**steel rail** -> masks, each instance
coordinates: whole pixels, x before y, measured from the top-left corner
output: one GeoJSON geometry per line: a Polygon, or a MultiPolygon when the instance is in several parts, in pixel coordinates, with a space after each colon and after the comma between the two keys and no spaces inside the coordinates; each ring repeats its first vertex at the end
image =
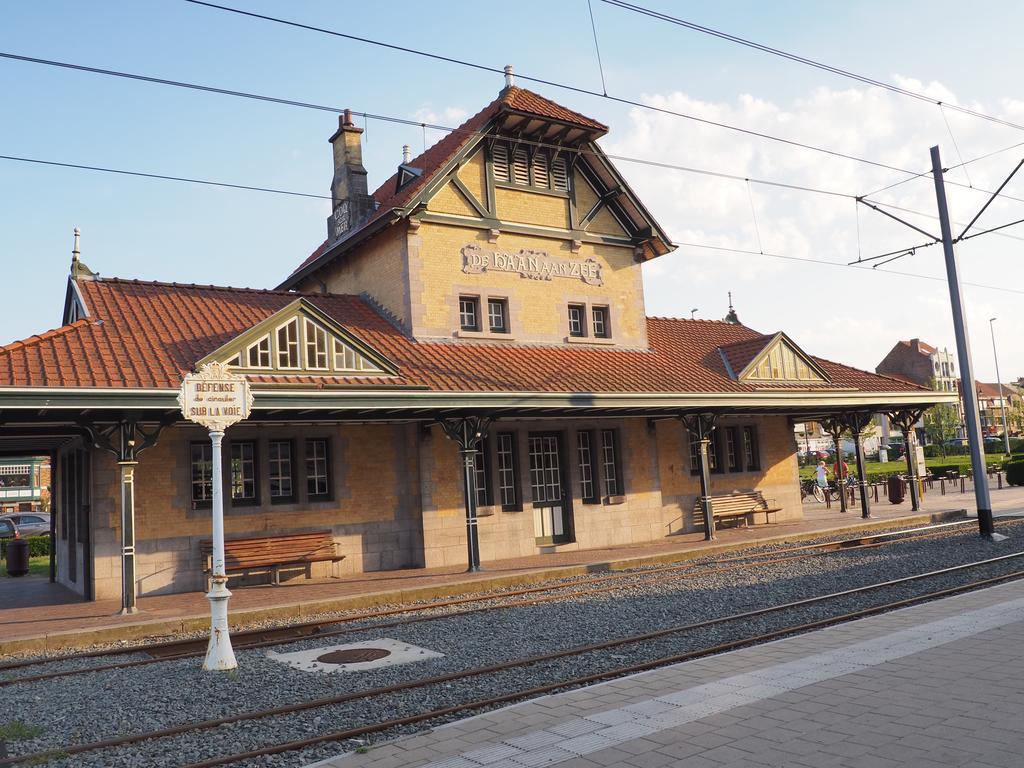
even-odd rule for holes
{"type": "MultiPolygon", "coordinates": [[[[644,580],[647,576],[682,571],[682,579],[783,562],[839,551],[850,551],[918,540],[944,534],[946,527],[963,525],[974,521],[956,522],[863,536],[851,539],[800,546],[766,554],[766,559],[754,560],[758,555],[748,555],[714,560],[715,563],[740,563],[735,566],[706,568],[701,564],[689,562],[644,570],[609,574],[576,582],[534,587],[496,595],[476,596],[341,618],[304,623],[276,629],[254,630],[240,635],[258,638],[281,633],[289,633],[287,637],[234,643],[239,650],[251,650],[287,644],[313,638],[330,638],[362,631],[382,629],[503,609],[534,605],[615,591],[623,586],[619,584],[592,589],[561,592],[590,584],[629,579],[644,580]],[[296,629],[315,629],[319,627],[346,624],[378,617],[471,603],[494,603],[455,612],[410,618],[352,628],[323,632],[313,631],[303,634],[295,633],[296,629]],[[509,602],[492,602],[541,592],[559,592],[545,597],[509,602]],[[916,536],[905,536],[918,531],[932,531],[916,536]],[[893,541],[878,540],[903,536],[893,541]]],[[[0,667],[0,671],[82,658],[123,655],[184,646],[198,646],[197,650],[157,655],[151,658],[133,660],[78,669],[57,671],[0,680],[0,688],[21,683],[31,683],[91,673],[136,667],[200,656],[205,652],[206,638],[173,641],[127,650],[91,652],[83,655],[16,663],[7,667],[0,667]]]]}
{"type": "MultiPolygon", "coordinates": [[[[817,604],[825,601],[864,593],[1024,557],[1024,551],[996,557],[767,607],[625,637],[452,673],[371,689],[249,712],[137,734],[50,749],[0,760],[0,768],[100,750],[209,729],[236,722],[256,720],[467,679],[571,656],[577,656],[655,639],[817,604]]],[[[875,614],[948,595],[1017,578],[1024,577],[1024,569],[822,619],[667,657],[542,686],[401,719],[388,721],[191,764],[185,768],[207,768],[366,734],[515,699],[632,673],[705,656],[875,614]]]]}

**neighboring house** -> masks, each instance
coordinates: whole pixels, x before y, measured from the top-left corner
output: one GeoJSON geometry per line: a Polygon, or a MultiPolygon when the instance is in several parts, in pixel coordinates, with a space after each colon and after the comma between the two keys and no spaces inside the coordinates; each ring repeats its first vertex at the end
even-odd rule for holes
{"type": "Polygon", "coordinates": [[[81,263],[76,240],[61,327],[0,348],[0,437],[57,454],[57,571],[59,580],[91,598],[203,589],[201,541],[210,537],[211,447],[205,430],[181,420],[177,396],[182,377],[205,361],[224,362],[249,378],[255,396],[252,417],[229,429],[224,443],[225,526],[228,538],[327,530],[347,558],[337,566],[316,565],[314,575],[467,563],[467,520],[475,522],[483,561],[538,553],[663,540],[670,534],[703,529],[703,517],[694,508],[704,483],[711,494],[757,490],[780,507],[779,521],[802,517],[792,422],[920,408],[954,396],[811,356],[783,332],[762,333],[737,323],[645,316],[642,265],[675,247],[597,143],[607,127],[510,82],[492,103],[417,158],[409,158],[371,195],[361,157],[361,131],[346,114],[333,137],[333,207],[326,240],[308,258],[282,261],[283,282],[273,291],[97,277],[81,263]],[[121,584],[121,550],[136,575],[121,584]]]}
{"type": "Polygon", "coordinates": [[[976,382],[978,401],[982,432],[986,436],[1003,436],[1003,409],[1006,408],[1007,428],[1011,435],[1015,435],[1020,431],[1021,425],[1017,423],[1016,410],[1022,403],[1021,393],[1014,385],[1005,383],[1002,386],[1002,393],[998,383],[976,382]]]}
{"type": "MultiPolygon", "coordinates": [[[[946,393],[958,393],[959,378],[956,367],[955,356],[946,349],[941,349],[921,341],[918,337],[906,341],[899,341],[875,368],[876,373],[891,376],[946,393]]],[[[954,404],[957,414],[957,420],[961,425],[956,434],[961,438],[964,434],[963,406],[958,398],[954,404]]],[[[917,422],[918,441],[924,444],[926,439],[922,422],[917,422]]],[[[890,427],[887,423],[882,429],[882,440],[887,440],[890,427]]]]}
{"type": "Polygon", "coordinates": [[[0,458],[0,514],[11,514],[21,512],[32,512],[49,511],[50,497],[50,463],[48,457],[26,457],[0,458]]]}

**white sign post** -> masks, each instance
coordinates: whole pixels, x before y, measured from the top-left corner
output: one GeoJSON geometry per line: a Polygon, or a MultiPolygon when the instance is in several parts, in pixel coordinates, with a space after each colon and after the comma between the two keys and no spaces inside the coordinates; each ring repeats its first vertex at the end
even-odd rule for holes
{"type": "Polygon", "coordinates": [[[204,670],[229,670],[237,667],[229,635],[227,603],[231,595],[226,586],[223,507],[221,444],[226,428],[248,417],[252,408],[253,397],[245,377],[231,372],[222,363],[204,364],[199,372],[187,375],[183,381],[179,397],[182,412],[186,419],[202,425],[209,430],[212,447],[212,516],[213,542],[211,587],[207,596],[211,604],[211,634],[203,666],[204,670]]]}

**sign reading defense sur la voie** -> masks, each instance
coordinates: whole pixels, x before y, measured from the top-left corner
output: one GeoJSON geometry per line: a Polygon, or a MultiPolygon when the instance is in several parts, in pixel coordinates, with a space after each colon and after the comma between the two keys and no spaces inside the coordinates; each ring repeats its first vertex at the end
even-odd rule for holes
{"type": "Polygon", "coordinates": [[[253,397],[247,379],[243,376],[232,372],[224,365],[217,361],[203,365],[198,372],[189,374],[184,378],[179,396],[179,403],[185,418],[201,425],[212,431],[223,431],[229,426],[247,418],[251,412],[253,397]]]}
{"type": "Polygon", "coordinates": [[[185,376],[179,394],[179,403],[185,418],[208,428],[211,442],[211,469],[210,478],[212,533],[212,554],[210,590],[207,596],[211,605],[211,632],[203,668],[207,670],[227,671],[238,667],[230,641],[227,604],[231,594],[226,585],[228,580],[225,568],[225,539],[224,530],[221,444],[226,428],[248,417],[253,403],[253,397],[246,377],[231,372],[223,363],[213,362],[202,366],[199,371],[185,376]]]}

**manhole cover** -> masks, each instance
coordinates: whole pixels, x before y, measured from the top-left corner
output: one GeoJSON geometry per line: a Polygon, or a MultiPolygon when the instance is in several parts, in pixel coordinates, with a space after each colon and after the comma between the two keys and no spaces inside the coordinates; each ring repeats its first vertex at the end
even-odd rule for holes
{"type": "Polygon", "coordinates": [[[343,664],[362,663],[374,661],[391,655],[391,651],[379,648],[350,648],[352,649],[338,650],[327,653],[316,658],[318,662],[330,664],[343,664]]]}

